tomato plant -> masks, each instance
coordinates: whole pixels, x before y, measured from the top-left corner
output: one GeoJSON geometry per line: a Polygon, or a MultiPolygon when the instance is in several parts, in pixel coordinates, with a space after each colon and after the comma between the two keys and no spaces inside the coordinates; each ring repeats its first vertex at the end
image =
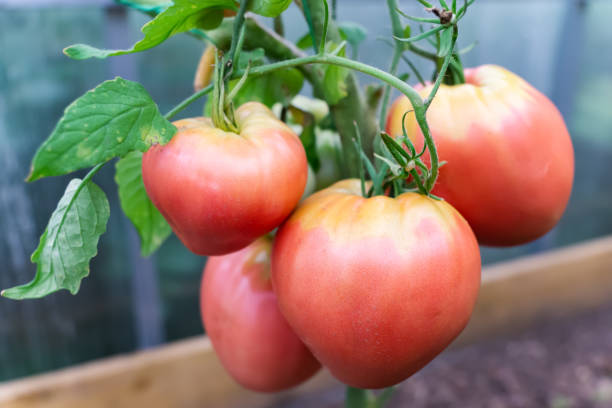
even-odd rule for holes
{"type": "Polygon", "coordinates": [[[416,193],[405,193],[393,198],[382,196],[367,198],[361,197],[359,180],[353,179],[339,182],[307,199],[280,228],[275,241],[272,262],[272,279],[282,312],[296,332],[321,362],[342,382],[358,388],[379,388],[391,386],[405,379],[421,368],[445,348],[461,331],[467,323],[474,305],[480,282],[480,261],[478,245],[470,228],[461,215],[448,204],[416,193]]]}
{"type": "Polygon", "coordinates": [[[155,145],[144,154],[142,162],[143,181],[149,197],[170,224],[177,235],[188,248],[197,254],[214,255],[229,253],[241,249],[260,236],[278,226],[289,214],[298,202],[304,190],[308,171],[305,153],[299,138],[264,105],[254,102],[243,105],[236,110],[236,117],[239,133],[227,132],[216,128],[210,119],[204,118],[183,119],[174,123],[178,130],[172,140],[166,145],[155,145]]]}
{"type": "MultiPolygon", "coordinates": [[[[309,30],[295,45],[285,40],[282,14],[291,0],[120,0],[154,18],[142,28],[143,38],[129,49],[109,50],[78,43],[63,50],[73,59],[103,58],[145,51],[182,32],[206,43],[194,83],[196,91],[163,116],[143,85],[120,78],[104,82],[72,103],[33,159],[29,181],[91,168],[84,178],[71,180],[31,258],[38,266],[32,282],[1,292],[15,299],[42,297],[63,288],[76,294],[110,217],[105,193],[92,182],[95,175],[109,161],[116,158],[116,178],[121,206],[140,234],[143,255],[151,255],[173,231],[193,253],[212,255],[205,268],[201,290],[202,317],[214,347],[228,372],[243,386],[260,391],[275,391],[296,385],[313,375],[323,364],[339,379],[352,387],[387,388],[409,377],[441,352],[465,327],[474,305],[480,280],[480,257],[476,236],[483,244],[508,245],[529,241],[546,232],[559,220],[569,196],[573,175],[573,151],[563,120],[550,101],[514,74],[492,65],[464,71],[457,46],[458,26],[474,0],[439,2],[440,8],[422,0],[427,17],[404,16],[395,0],[386,0],[392,28],[392,61],[384,71],[356,60],[366,30],[354,23],[338,21],[335,1],[307,0],[296,2],[309,30]],[[434,62],[434,78],[429,86],[407,56],[408,52],[434,62]],[[169,121],[207,94],[203,117],[169,121]],[[383,84],[361,88],[355,71],[376,78],[383,84]],[[393,87],[403,95],[386,115],[393,87]],[[312,99],[297,96],[305,81],[311,85],[312,99]],[[425,25],[417,35],[400,17],[425,25]],[[258,238],[278,227],[270,262],[271,237],[258,238]],[[273,18],[273,29],[261,23],[255,14],[273,18]],[[404,60],[410,73],[398,73],[404,60]],[[408,78],[414,78],[422,84],[412,88],[408,78]],[[299,203],[312,190],[321,190],[299,203]]],[[[391,394],[390,388],[378,396],[349,386],[346,401],[348,407],[382,407],[391,394]]]]}
{"type": "Polygon", "coordinates": [[[221,362],[231,375],[242,385],[252,390],[270,392],[289,388],[306,380],[320,369],[320,364],[288,325],[278,308],[277,301],[270,282],[270,256],[272,241],[269,237],[262,237],[243,249],[231,254],[209,258],[203,273],[200,300],[203,321],[208,335],[221,362]]]}
{"type": "MultiPolygon", "coordinates": [[[[562,117],[550,100],[518,76],[501,67],[487,65],[465,70],[465,84],[442,85],[426,114],[441,159],[446,161],[433,192],[453,205],[469,222],[482,244],[501,246],[521,244],[538,238],[555,226],[563,214],[572,188],[574,169],[574,156],[571,140],[562,117]]],[[[400,97],[391,108],[387,123],[387,132],[395,136],[402,135],[402,120],[405,112],[411,110],[411,103],[404,97],[400,97]]],[[[413,114],[407,114],[404,123],[408,136],[420,150],[424,142],[413,114]]],[[[421,95],[427,95],[431,90],[432,85],[420,88],[421,95]]]]}

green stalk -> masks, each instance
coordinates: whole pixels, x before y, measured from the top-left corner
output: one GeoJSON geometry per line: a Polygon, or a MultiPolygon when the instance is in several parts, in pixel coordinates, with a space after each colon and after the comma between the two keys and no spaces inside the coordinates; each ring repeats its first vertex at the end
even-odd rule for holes
{"type": "MultiPolygon", "coordinates": [[[[354,124],[355,120],[359,127],[363,141],[363,149],[368,157],[373,158],[374,147],[373,142],[378,130],[378,123],[374,113],[369,108],[365,97],[355,75],[351,71],[345,80],[347,95],[336,103],[330,106],[330,112],[335,126],[341,138],[344,163],[343,176],[348,177],[358,176],[360,156],[352,148],[354,138],[356,137],[354,124]]],[[[308,0],[308,7],[315,36],[315,46],[321,43],[325,29],[325,22],[326,6],[324,1],[318,1],[308,0]]],[[[324,73],[315,67],[312,79],[314,97],[324,99],[324,73]]],[[[327,31],[327,39],[336,44],[340,44],[342,39],[334,18],[328,20],[327,31]]],[[[295,3],[302,7],[304,13],[306,7],[300,2],[295,3]]]]}
{"type": "Polygon", "coordinates": [[[228,53],[224,63],[230,58],[237,58],[238,54],[241,51],[237,47],[239,40],[241,37],[241,31],[245,21],[245,15],[247,7],[249,0],[242,0],[238,11],[234,19],[233,24],[233,33],[231,39],[231,45],[228,53]]]}
{"type": "Polygon", "coordinates": [[[191,104],[201,97],[209,93],[213,89],[213,85],[212,83],[207,86],[201,90],[193,94],[181,102],[170,111],[164,115],[164,118],[168,120],[172,119],[175,115],[179,113],[191,104]]]}
{"type": "Polygon", "coordinates": [[[424,104],[425,104],[426,109],[429,107],[438,90],[440,85],[446,74],[447,69],[453,56],[453,50],[454,50],[458,34],[457,26],[454,26],[453,31],[453,35],[451,44],[451,48],[449,52],[445,57],[433,87],[429,95],[424,104]]]}
{"type": "MultiPolygon", "coordinates": [[[[440,84],[443,73],[438,79],[429,97],[427,107],[417,91],[397,77],[379,69],[360,62],[337,56],[323,54],[291,59],[251,68],[249,74],[251,76],[260,76],[277,70],[309,64],[330,64],[344,67],[367,74],[380,80],[402,92],[410,101],[413,107],[416,119],[424,136],[425,143],[430,153],[431,161],[431,179],[426,187],[429,192],[434,185],[438,174],[439,165],[437,151],[427,123],[425,117],[425,112],[440,84]]],[[[214,86],[210,85],[200,91],[190,96],[165,115],[166,119],[170,119],[189,105],[212,90],[214,86]]],[[[446,58],[443,67],[444,73],[451,59],[449,53],[446,58]]],[[[358,174],[360,162],[359,155],[355,154],[357,158],[356,165],[356,174],[358,174]]],[[[241,77],[245,71],[236,71],[232,77],[241,77]]],[[[349,144],[346,149],[354,150],[349,144]]]]}
{"type": "MultiPolygon", "coordinates": [[[[275,63],[252,68],[250,72],[252,76],[262,75],[276,70],[299,66],[305,64],[328,64],[335,65],[355,70],[376,78],[397,89],[405,95],[410,101],[413,107],[416,119],[424,137],[426,145],[430,153],[431,163],[431,176],[426,187],[427,191],[431,190],[438,176],[439,161],[435,144],[425,117],[426,107],[418,92],[413,88],[397,77],[379,69],[360,62],[348,59],[344,57],[324,54],[325,55],[316,55],[282,61],[275,63]]],[[[450,61],[450,54],[443,66],[444,72],[450,61]]],[[[349,145],[344,145],[347,150],[352,150],[349,145]]],[[[355,168],[355,174],[358,174],[358,168],[355,168]]],[[[441,77],[439,77],[437,82],[441,81],[441,77]]],[[[433,94],[429,96],[433,99],[433,94]]],[[[360,165],[356,161],[355,165],[360,165]]]]}
{"type": "MultiPolygon", "coordinates": [[[[387,0],[387,4],[392,25],[392,32],[394,37],[400,37],[403,35],[403,31],[398,13],[398,5],[396,0],[387,0]]],[[[380,129],[385,129],[387,111],[390,98],[391,86],[387,84],[385,87],[383,95],[380,113],[379,124],[380,129]]],[[[400,59],[405,48],[404,44],[396,39],[394,41],[394,50],[389,70],[392,75],[396,74],[400,59]]]]}

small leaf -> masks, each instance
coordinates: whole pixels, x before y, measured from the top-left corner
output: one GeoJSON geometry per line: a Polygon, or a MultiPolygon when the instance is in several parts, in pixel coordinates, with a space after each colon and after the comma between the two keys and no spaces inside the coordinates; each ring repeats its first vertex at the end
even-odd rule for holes
{"type": "Polygon", "coordinates": [[[418,35],[407,38],[401,38],[394,36],[394,40],[395,39],[401,42],[415,42],[425,38],[427,38],[440,31],[448,27],[443,25],[439,25],[435,27],[418,35]]]}
{"type": "Polygon", "coordinates": [[[258,48],[248,51],[241,51],[238,60],[238,68],[241,70],[245,70],[250,63],[251,68],[255,66],[263,65],[265,61],[265,53],[263,48],[258,48]]]}
{"type": "Polygon", "coordinates": [[[51,216],[48,225],[40,239],[39,245],[32,255],[31,260],[38,265],[34,279],[27,284],[4,290],[1,295],[13,299],[39,298],[62,289],[68,289],[73,295],[78,292],[81,280],[89,275],[89,262],[97,253],[97,246],[99,238],[106,230],[106,226],[110,213],[108,201],[103,191],[91,181],[83,182],[79,179],[72,179],[69,184],[56,209],[51,216]]]}
{"type": "Polygon", "coordinates": [[[312,36],[308,33],[304,35],[297,41],[296,45],[299,49],[305,50],[312,47],[313,45],[313,41],[312,36]]]}
{"type": "Polygon", "coordinates": [[[223,18],[223,9],[237,10],[235,0],[174,0],[174,4],[166,9],[142,27],[144,38],[138,42],[130,49],[122,50],[99,49],[85,44],[78,44],[70,46],[64,49],[64,53],[72,59],[102,58],[138,52],[152,48],[163,42],[173,35],[197,28],[212,29],[219,25],[223,18]]]}
{"type": "MultiPolygon", "coordinates": [[[[325,99],[329,105],[335,105],[348,94],[347,90],[346,79],[349,73],[348,69],[334,65],[329,65],[325,68],[324,81],[324,87],[323,85],[325,99]]],[[[337,55],[344,57],[345,55],[345,50],[343,47],[337,55]]],[[[335,48],[334,43],[328,43],[328,51],[335,48]]]]}
{"type": "Polygon", "coordinates": [[[276,17],[286,10],[290,4],[292,0],[251,0],[252,2],[250,10],[255,13],[267,17],[276,17]]]}
{"type": "Polygon", "coordinates": [[[352,22],[340,22],[338,26],[341,36],[350,44],[355,54],[356,54],[359,46],[366,38],[367,34],[367,30],[362,25],[352,22]]]}
{"type": "Polygon", "coordinates": [[[404,38],[409,38],[411,34],[411,27],[410,25],[406,25],[406,27],[404,29],[404,38]]]}
{"type": "Polygon", "coordinates": [[[443,57],[449,54],[451,51],[452,44],[453,28],[449,27],[440,32],[440,45],[437,56],[443,57]]]}
{"type": "Polygon", "coordinates": [[[117,162],[115,180],[118,186],[119,197],[121,206],[124,212],[136,228],[140,237],[141,243],[141,252],[143,256],[147,256],[156,251],[159,247],[171,233],[171,229],[167,222],[148,197],[143,183],[141,166],[142,166],[142,152],[131,152],[117,162]]]}
{"type": "Polygon", "coordinates": [[[412,159],[410,156],[394,139],[384,132],[382,132],[381,137],[384,144],[395,159],[401,166],[406,166],[407,162],[412,159]]]}
{"type": "MultiPolygon", "coordinates": [[[[265,75],[254,77],[249,77],[237,94],[234,99],[234,104],[237,106],[250,101],[258,101],[270,107],[279,102],[284,106],[288,105],[293,97],[298,94],[302,88],[304,80],[302,73],[298,70],[294,68],[289,68],[276,71],[265,75]]],[[[234,89],[233,88],[239,80],[235,80],[230,82],[230,89],[234,89]]]]}
{"type": "Polygon", "coordinates": [[[324,13],[323,28],[321,33],[321,37],[318,50],[319,53],[323,53],[325,51],[325,47],[327,42],[328,29],[329,19],[329,7],[327,1],[328,0],[322,0],[323,4],[324,13]]]}
{"type": "Polygon", "coordinates": [[[316,37],[316,32],[314,24],[312,17],[312,14],[309,2],[311,0],[302,0],[302,4],[303,12],[305,18],[309,29],[309,33],[311,37],[311,43],[314,49],[314,51],[316,54],[319,50],[315,47],[316,37]]]}
{"type": "Polygon", "coordinates": [[[161,115],[156,105],[142,85],[120,78],[110,81],[106,81],[93,90],[88,92],[68,106],[53,132],[37,151],[34,158],[28,181],[33,181],[43,177],[60,175],[91,166],[125,154],[133,150],[145,151],[153,144],[158,143],[163,144],[170,140],[177,129],[161,115]]]}

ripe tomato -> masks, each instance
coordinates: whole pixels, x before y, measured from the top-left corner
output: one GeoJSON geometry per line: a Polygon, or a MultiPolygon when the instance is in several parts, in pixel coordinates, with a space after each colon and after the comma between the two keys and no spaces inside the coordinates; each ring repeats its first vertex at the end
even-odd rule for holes
{"type": "Polygon", "coordinates": [[[271,240],[264,236],[242,250],[228,255],[209,258],[204,271],[200,298],[203,321],[208,335],[222,364],[238,383],[252,390],[269,392],[282,390],[296,385],[306,380],[319,370],[320,364],[291,329],[279,311],[276,298],[270,283],[270,260],[271,240]]]}
{"type": "Polygon", "coordinates": [[[194,253],[204,255],[221,255],[238,250],[279,225],[290,213],[299,201],[307,181],[307,163],[304,149],[298,137],[266,107],[258,103],[253,102],[242,105],[235,113],[240,130],[240,134],[223,131],[214,127],[209,118],[190,118],[175,122],[178,131],[169,143],[163,146],[155,145],[144,154],[142,168],[144,185],[150,198],[169,223],[182,242],[194,253]]]}
{"type": "Polygon", "coordinates": [[[295,331],[322,364],[330,369],[331,373],[344,383],[358,388],[382,388],[398,383],[419,370],[445,348],[462,330],[468,322],[479,288],[481,264],[477,242],[469,226],[460,214],[447,203],[413,193],[406,193],[394,198],[379,196],[366,199],[360,196],[360,181],[353,179],[341,181],[305,200],[278,230],[272,254],[272,280],[281,311],[295,331]]]}
{"type": "MultiPolygon", "coordinates": [[[[574,169],[574,156],[571,140],[562,117],[551,101],[518,76],[500,67],[487,65],[465,71],[466,84],[452,86],[442,85],[427,113],[427,119],[437,146],[440,159],[448,162],[440,169],[439,178],[433,193],[446,199],[467,219],[481,244],[501,246],[521,244],[540,237],[556,225],[563,213],[571,192],[574,169]]],[[[393,136],[402,135],[402,115],[412,107],[407,98],[401,97],[394,104],[387,119],[387,132],[393,136]]],[[[406,131],[418,148],[423,146],[423,138],[413,113],[406,116],[406,131]]],[[[423,98],[429,94],[431,85],[419,90],[423,98]]]]}

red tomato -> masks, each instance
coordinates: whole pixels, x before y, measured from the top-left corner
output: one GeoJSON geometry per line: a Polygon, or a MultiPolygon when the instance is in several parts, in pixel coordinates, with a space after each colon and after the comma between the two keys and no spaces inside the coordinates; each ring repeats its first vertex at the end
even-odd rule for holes
{"type": "Polygon", "coordinates": [[[343,383],[360,388],[382,388],[398,383],[416,372],[443,350],[462,330],[468,322],[479,288],[481,264],[477,242],[469,226],[460,214],[447,203],[413,193],[406,193],[394,198],[379,196],[366,199],[360,196],[360,181],[353,179],[341,181],[305,200],[278,230],[272,254],[272,280],[281,311],[295,331],[322,364],[343,383]]]}
{"type": "MultiPolygon", "coordinates": [[[[467,219],[480,242],[487,245],[506,246],[522,244],[540,237],[556,225],[563,213],[571,192],[574,170],[574,156],[571,140],[562,117],[551,101],[518,76],[500,67],[487,65],[465,71],[466,84],[452,86],[442,85],[427,113],[427,119],[437,146],[440,159],[448,162],[440,169],[439,178],[433,193],[447,200],[467,219]]],[[[406,97],[401,97],[394,104],[387,119],[387,132],[393,136],[402,135],[401,123],[402,116],[412,106],[406,97]]],[[[406,116],[406,131],[418,148],[423,146],[422,135],[412,112],[406,116]]],[[[424,97],[430,93],[431,85],[419,90],[424,97]]]]}
{"type": "Polygon", "coordinates": [[[294,386],[306,380],[319,370],[320,364],[291,329],[278,309],[277,301],[270,282],[270,261],[271,239],[261,238],[242,250],[228,255],[209,258],[204,271],[200,297],[203,321],[208,335],[222,364],[237,382],[249,389],[268,392],[277,391],[294,386]]]}
{"type": "Polygon", "coordinates": [[[235,113],[240,130],[240,134],[223,131],[214,127],[209,118],[193,118],[175,121],[178,131],[168,144],[154,146],[144,154],[142,168],[144,185],[151,200],[164,216],[182,242],[194,253],[204,255],[219,255],[235,251],[246,246],[257,238],[278,226],[290,213],[300,200],[307,180],[307,163],[305,153],[299,138],[266,107],[261,104],[252,102],[242,105],[235,113]]]}

